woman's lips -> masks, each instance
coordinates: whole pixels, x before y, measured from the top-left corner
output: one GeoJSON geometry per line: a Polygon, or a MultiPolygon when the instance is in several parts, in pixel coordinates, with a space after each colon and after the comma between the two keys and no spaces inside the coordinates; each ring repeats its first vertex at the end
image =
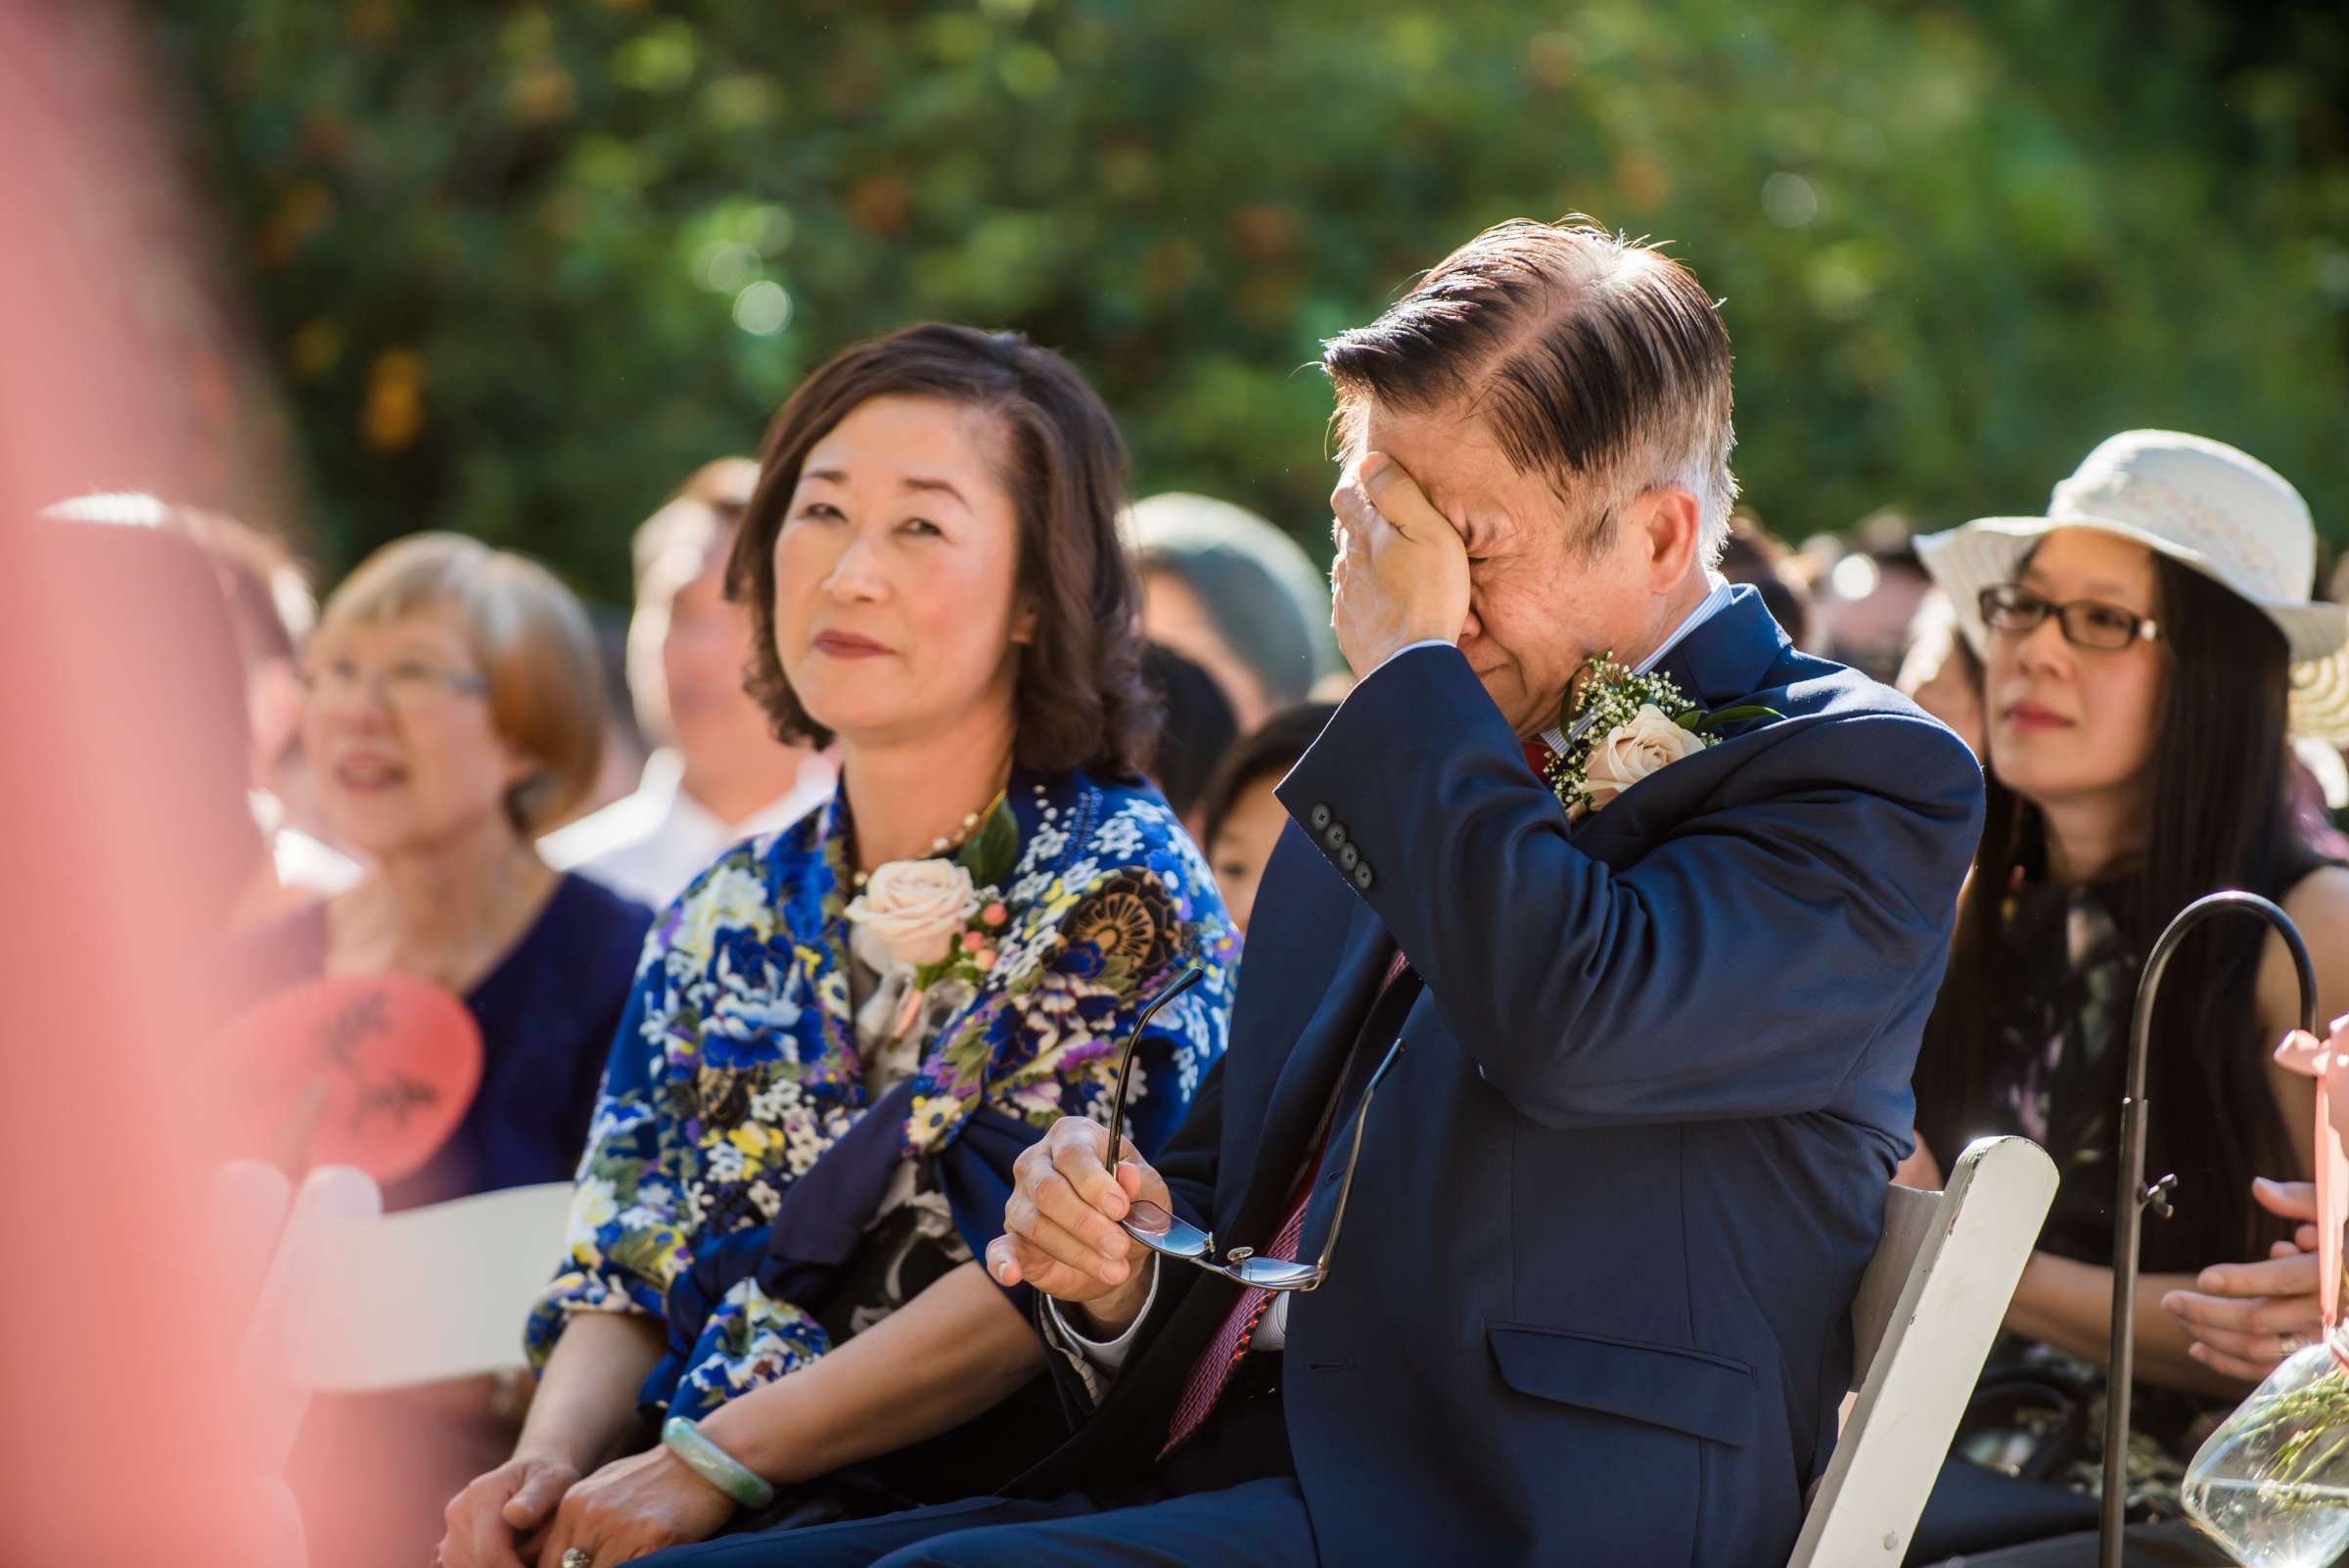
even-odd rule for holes
{"type": "Polygon", "coordinates": [[[887,647],[869,639],[842,632],[826,632],[815,637],[811,645],[815,651],[840,659],[860,659],[884,656],[892,652],[887,647]]]}
{"type": "Polygon", "coordinates": [[[398,787],[406,782],[407,769],[395,763],[375,760],[346,760],[336,764],[332,770],[333,779],[343,789],[356,793],[375,793],[398,787]]]}
{"type": "Polygon", "coordinates": [[[2004,716],[2009,725],[2028,730],[2048,730],[2072,727],[2072,721],[2043,707],[2028,703],[2019,703],[2008,707],[2004,716]]]}

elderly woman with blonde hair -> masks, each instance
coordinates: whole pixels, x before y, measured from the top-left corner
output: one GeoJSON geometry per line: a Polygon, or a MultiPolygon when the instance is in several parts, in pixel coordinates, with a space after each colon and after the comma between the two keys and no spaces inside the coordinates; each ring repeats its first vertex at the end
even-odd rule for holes
{"type": "MultiPolygon", "coordinates": [[[[365,858],[366,871],[348,890],[259,929],[239,944],[260,971],[238,977],[251,990],[320,977],[393,972],[424,978],[461,998],[481,1030],[480,1084],[452,1134],[421,1169],[387,1185],[386,1207],[406,1208],[497,1188],[566,1179],[580,1160],[606,1052],[622,1013],[651,912],[581,877],[553,871],[532,848],[539,831],[575,808],[596,775],[604,717],[597,654],[582,607],[541,565],[456,534],[423,533],[392,542],[362,563],[330,597],[301,655],[301,736],[325,827],[365,858]]],[[[418,1563],[431,1547],[433,1505],[512,1444],[511,1379],[479,1378],[318,1402],[292,1468],[315,1560],[355,1568],[418,1563]]]]}
{"type": "Polygon", "coordinates": [[[367,873],[348,891],[288,918],[266,936],[271,980],[395,971],[429,980],[463,998],[482,1030],[484,1058],[480,1087],[455,1133],[425,1168],[387,1190],[387,1206],[405,1207],[487,1189],[569,1178],[580,1158],[606,1050],[622,1014],[651,912],[582,878],[553,871],[532,848],[537,832],[573,809],[596,776],[603,715],[596,650],[582,607],[541,565],[464,536],[428,532],[392,543],[365,561],[329,598],[302,657],[302,746],[315,774],[320,813],[337,838],[364,855],[367,873]]]}

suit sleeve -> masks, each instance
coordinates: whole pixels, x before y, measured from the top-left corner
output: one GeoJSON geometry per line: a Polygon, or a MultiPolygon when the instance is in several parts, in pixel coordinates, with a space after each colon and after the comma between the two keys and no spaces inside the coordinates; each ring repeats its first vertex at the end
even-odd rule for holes
{"type": "MultiPolygon", "coordinates": [[[[1620,871],[1575,848],[1558,801],[1524,763],[1520,744],[1455,648],[1400,655],[1358,687],[1278,790],[1280,801],[1393,932],[1485,1078],[1525,1116],[1561,1127],[1799,1114],[1825,1108],[1894,1011],[1928,998],[1940,981],[1955,902],[1981,825],[1980,768],[1954,735],[1923,717],[1896,710],[1786,720],[1711,803],[1620,871]]],[[[1603,812],[1580,831],[1603,832],[1603,812]]]]}

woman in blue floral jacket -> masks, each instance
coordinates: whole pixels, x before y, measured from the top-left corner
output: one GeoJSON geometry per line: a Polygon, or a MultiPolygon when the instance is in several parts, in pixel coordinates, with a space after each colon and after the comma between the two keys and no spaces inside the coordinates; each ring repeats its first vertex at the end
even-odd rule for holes
{"type": "Polygon", "coordinates": [[[452,1500],[440,1558],[451,1568],[528,1561],[602,1568],[725,1528],[741,1502],[920,1445],[926,1462],[886,1472],[888,1499],[1002,1480],[1031,1456],[1007,1402],[1043,1364],[1025,1300],[994,1285],[973,1258],[998,1229],[1012,1158],[1062,1114],[1107,1114],[1120,1044],[1154,997],[1193,965],[1205,978],[1151,1018],[1136,1064],[1129,1121],[1144,1152],[1172,1129],[1223,1045],[1237,942],[1203,861],[1137,769],[1155,719],[1138,675],[1134,578],[1114,531],[1126,457],[1109,415],[1066,361],[1010,335],[926,325],[850,349],[813,374],[777,415],[729,576],[760,624],[751,683],[784,735],[839,745],[842,783],[827,807],[722,856],[655,924],[611,1058],[573,1209],[568,1260],[530,1318],[528,1347],[544,1377],[514,1457],[452,1500]],[[661,1445],[613,1460],[640,1439],[639,1412],[668,1417],[661,1445]]]}

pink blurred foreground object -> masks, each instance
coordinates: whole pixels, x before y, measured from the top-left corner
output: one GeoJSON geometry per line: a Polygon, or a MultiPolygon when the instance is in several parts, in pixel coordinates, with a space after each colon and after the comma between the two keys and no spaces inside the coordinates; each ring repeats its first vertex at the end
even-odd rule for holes
{"type": "Polygon", "coordinates": [[[2339,1322],[2344,1222],[2349,1218],[2349,1015],[2334,1019],[2326,1041],[2297,1029],[2287,1036],[2275,1054],[2280,1066],[2316,1080],[2315,1138],[2322,1317],[2328,1345],[2339,1322]]]}
{"type": "Polygon", "coordinates": [[[244,491],[240,411],[219,400],[215,327],[183,264],[195,247],[155,133],[128,18],[111,3],[0,0],[0,871],[9,895],[0,921],[0,997],[5,997],[9,1137],[0,1140],[0,1180],[14,1201],[9,1266],[0,1275],[0,1366],[11,1419],[0,1425],[0,1507],[12,1565],[279,1568],[298,1550],[284,1488],[254,1465],[230,1368],[252,1282],[222,1278],[207,1222],[212,1106],[195,1050],[232,899],[261,850],[243,803],[245,736],[241,686],[216,586],[181,556],[84,529],[34,524],[38,508],[92,487],[140,488],[210,502],[244,491]]]}

